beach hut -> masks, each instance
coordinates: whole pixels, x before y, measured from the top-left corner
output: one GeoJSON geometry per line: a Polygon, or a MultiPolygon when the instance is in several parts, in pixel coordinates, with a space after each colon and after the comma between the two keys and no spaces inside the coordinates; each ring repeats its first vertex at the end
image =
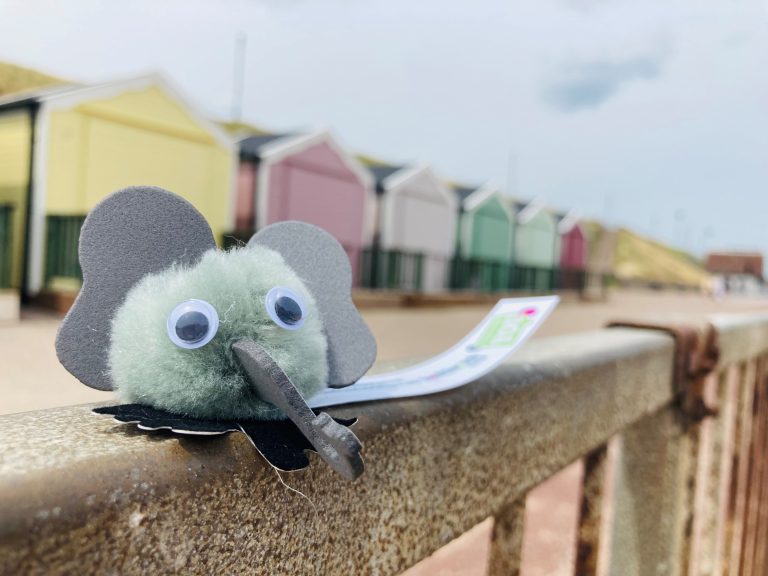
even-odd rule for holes
{"type": "Polygon", "coordinates": [[[459,213],[455,263],[452,275],[454,287],[484,290],[502,290],[508,287],[508,274],[512,253],[513,235],[515,226],[514,217],[506,199],[498,188],[486,185],[478,188],[460,186],[454,187],[459,203],[459,213]]]}
{"type": "Polygon", "coordinates": [[[558,235],[559,241],[558,245],[559,265],[562,269],[569,270],[585,270],[587,262],[587,242],[586,233],[582,226],[578,217],[571,213],[558,215],[558,235]]]}
{"type": "Polygon", "coordinates": [[[540,203],[536,200],[525,202],[512,200],[511,204],[515,214],[514,255],[515,270],[512,283],[514,288],[526,290],[547,290],[553,288],[553,281],[557,264],[559,236],[556,217],[540,203]]]}
{"type": "Polygon", "coordinates": [[[355,280],[363,250],[371,245],[373,236],[375,201],[372,176],[358,160],[346,151],[327,130],[303,134],[262,134],[245,137],[239,141],[240,161],[235,221],[237,226],[234,235],[242,237],[271,223],[287,220],[297,220],[312,223],[328,231],[344,246],[350,259],[355,280]]]}
{"type": "Polygon", "coordinates": [[[377,224],[374,248],[370,253],[366,274],[374,287],[384,287],[435,292],[445,290],[449,286],[450,265],[454,250],[458,203],[457,198],[428,165],[401,166],[379,163],[368,167],[375,180],[377,197],[377,224]]]}
{"type": "Polygon", "coordinates": [[[29,183],[30,156],[33,115],[24,108],[10,109],[0,112],[0,289],[16,288],[20,286],[24,245],[24,231],[29,183]]]}
{"type": "Polygon", "coordinates": [[[586,281],[587,251],[587,242],[586,233],[577,216],[573,213],[555,214],[557,222],[558,240],[556,250],[559,271],[557,275],[559,288],[570,289],[583,289],[586,281]]]}
{"type": "Polygon", "coordinates": [[[130,185],[155,185],[169,189],[183,196],[202,212],[218,236],[232,227],[234,210],[236,148],[229,137],[188,103],[163,75],[151,75],[92,86],[64,85],[37,91],[13,95],[0,99],[0,205],[10,206],[12,227],[10,284],[31,296],[49,288],[54,291],[78,287],[80,272],[77,257],[79,229],[88,211],[109,193],[130,185]]]}

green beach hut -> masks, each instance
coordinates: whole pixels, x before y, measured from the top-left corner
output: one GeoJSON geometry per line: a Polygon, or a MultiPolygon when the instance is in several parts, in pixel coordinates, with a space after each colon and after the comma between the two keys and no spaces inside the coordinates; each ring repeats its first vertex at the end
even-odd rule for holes
{"type": "Polygon", "coordinates": [[[459,201],[459,212],[456,249],[456,255],[452,277],[454,288],[487,291],[507,290],[508,286],[510,261],[512,257],[514,218],[506,199],[498,188],[486,185],[478,188],[459,186],[454,188],[459,201]]]}
{"type": "Polygon", "coordinates": [[[511,284],[514,289],[538,291],[551,290],[557,266],[559,233],[558,232],[558,222],[554,214],[543,205],[535,200],[526,202],[511,200],[511,207],[515,215],[514,237],[512,247],[515,267],[511,284]]]}

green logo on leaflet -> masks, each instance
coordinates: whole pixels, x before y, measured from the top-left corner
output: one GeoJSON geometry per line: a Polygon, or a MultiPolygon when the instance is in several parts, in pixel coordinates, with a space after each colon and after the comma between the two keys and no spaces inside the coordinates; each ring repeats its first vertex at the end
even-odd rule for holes
{"type": "Polygon", "coordinates": [[[527,327],[533,322],[534,314],[527,310],[521,313],[517,313],[500,315],[492,319],[488,326],[480,336],[474,346],[476,348],[503,347],[510,347],[517,343],[526,327],[527,327]]]}

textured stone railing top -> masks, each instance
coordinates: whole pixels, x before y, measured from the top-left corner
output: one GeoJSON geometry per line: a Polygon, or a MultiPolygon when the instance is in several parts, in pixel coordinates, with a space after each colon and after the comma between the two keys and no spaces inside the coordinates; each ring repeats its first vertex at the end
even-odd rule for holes
{"type": "Polygon", "coordinates": [[[367,472],[355,483],[343,482],[314,456],[309,470],[279,476],[239,434],[216,438],[181,438],[165,433],[148,434],[95,415],[85,406],[0,416],[0,573],[80,572],[85,565],[92,572],[139,573],[212,573],[327,574],[347,573],[392,574],[408,567],[560,469],[603,443],[618,431],[672,401],[672,344],[668,336],[635,330],[613,329],[532,342],[493,373],[462,389],[427,397],[365,404],[332,410],[334,415],[360,417],[355,431],[363,442],[367,472]]]}

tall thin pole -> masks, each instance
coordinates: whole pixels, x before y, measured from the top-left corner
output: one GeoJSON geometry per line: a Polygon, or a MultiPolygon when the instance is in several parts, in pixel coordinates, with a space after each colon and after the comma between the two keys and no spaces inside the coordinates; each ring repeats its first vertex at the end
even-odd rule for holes
{"type": "Polygon", "coordinates": [[[233,77],[233,84],[232,103],[231,118],[233,122],[240,121],[242,117],[242,108],[244,93],[244,84],[245,64],[247,37],[245,33],[241,32],[237,34],[235,41],[235,47],[233,77]]]}

